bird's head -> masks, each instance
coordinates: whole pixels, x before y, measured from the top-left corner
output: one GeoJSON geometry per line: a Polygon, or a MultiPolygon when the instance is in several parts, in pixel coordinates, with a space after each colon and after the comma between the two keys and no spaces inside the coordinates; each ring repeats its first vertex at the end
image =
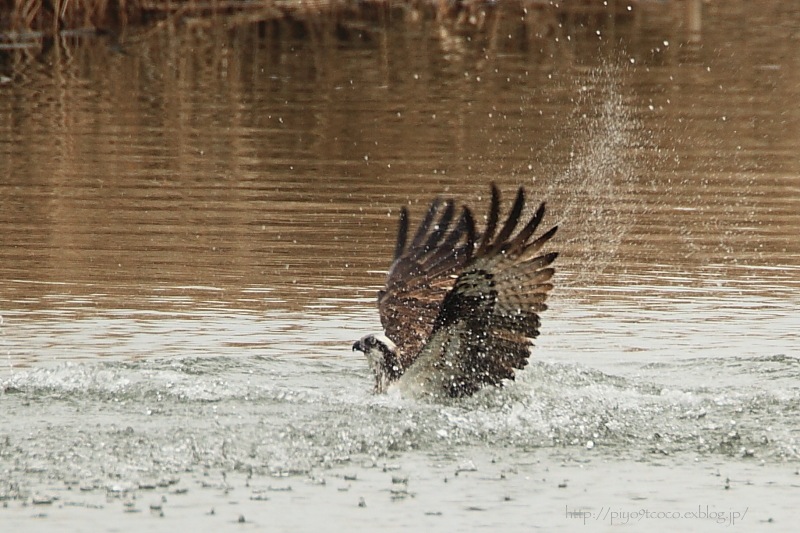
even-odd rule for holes
{"type": "Polygon", "coordinates": [[[376,392],[385,392],[389,384],[398,379],[403,374],[403,369],[400,363],[397,351],[397,347],[394,342],[384,335],[374,335],[370,334],[363,337],[352,345],[353,352],[357,350],[364,353],[368,361],[370,367],[374,372],[376,379],[376,383],[375,388],[376,392]]]}

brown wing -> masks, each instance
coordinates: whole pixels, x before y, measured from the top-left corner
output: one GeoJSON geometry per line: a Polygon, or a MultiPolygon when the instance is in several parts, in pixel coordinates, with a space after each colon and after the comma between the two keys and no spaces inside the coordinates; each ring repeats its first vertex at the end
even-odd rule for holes
{"type": "Polygon", "coordinates": [[[534,240],[533,236],[544,215],[545,207],[542,203],[531,219],[511,238],[519,223],[524,206],[524,189],[520,188],[515,202],[502,229],[495,236],[495,224],[491,222],[497,216],[490,216],[490,222],[474,254],[442,302],[428,341],[417,359],[401,378],[409,385],[432,393],[453,396],[470,395],[486,384],[498,385],[505,379],[513,379],[516,371],[527,364],[532,341],[539,334],[540,320],[539,313],[546,309],[545,301],[552,286],[550,282],[555,270],[550,266],[557,256],[555,252],[540,254],[543,247],[557,231],[557,225],[534,240]]]}
{"type": "Polygon", "coordinates": [[[417,231],[411,244],[407,247],[408,213],[404,207],[401,212],[394,262],[389,271],[385,287],[377,296],[382,325],[387,335],[397,346],[401,364],[406,367],[411,364],[430,335],[444,297],[454,284],[457,276],[469,261],[475,249],[475,228],[473,216],[468,208],[464,207],[459,217],[455,220],[455,208],[452,200],[435,199],[417,231]]]}

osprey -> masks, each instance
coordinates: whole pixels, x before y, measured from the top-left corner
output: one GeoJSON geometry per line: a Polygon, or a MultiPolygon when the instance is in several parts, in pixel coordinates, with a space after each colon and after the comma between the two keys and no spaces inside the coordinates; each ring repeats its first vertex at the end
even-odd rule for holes
{"type": "Polygon", "coordinates": [[[469,396],[485,385],[501,385],[504,379],[514,379],[515,371],[526,366],[533,340],[539,335],[540,312],[544,312],[554,270],[551,266],[558,252],[540,253],[557,230],[557,226],[533,238],[546,210],[543,202],[529,219],[524,218],[525,192],[521,186],[510,211],[500,226],[500,198],[497,186],[491,185],[491,199],[485,229],[477,233],[472,211],[465,205],[457,218],[454,201],[437,198],[431,204],[411,243],[407,243],[409,220],[407,209],[401,210],[393,263],[388,273],[385,288],[378,293],[378,306],[385,335],[366,335],[351,347],[364,353],[375,376],[375,393],[397,388],[404,397],[452,397],[469,396]]]}

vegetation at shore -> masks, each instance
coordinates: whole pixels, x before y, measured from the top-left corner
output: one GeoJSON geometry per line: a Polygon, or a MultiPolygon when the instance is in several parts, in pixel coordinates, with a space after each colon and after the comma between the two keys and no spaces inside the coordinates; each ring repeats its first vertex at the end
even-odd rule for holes
{"type": "MultiPolygon", "coordinates": [[[[406,1],[400,2],[388,0],[0,0],[0,29],[6,37],[33,33],[52,36],[61,33],[104,31],[119,32],[128,26],[157,23],[163,21],[180,22],[194,24],[223,19],[230,24],[260,22],[285,19],[303,19],[314,16],[331,15],[346,15],[356,12],[367,13],[399,7],[417,9],[423,4],[430,9],[447,9],[448,2],[435,0],[406,1]]],[[[468,0],[452,4],[468,8],[483,3],[468,0]]]]}
{"type": "Polygon", "coordinates": [[[583,0],[572,2],[557,2],[553,0],[505,0],[501,3],[481,0],[178,0],[0,0],[0,42],[96,33],[120,34],[130,26],[157,25],[172,23],[203,26],[221,23],[228,27],[262,22],[328,20],[348,30],[370,21],[381,21],[391,17],[411,19],[437,19],[465,31],[478,31],[491,28],[498,6],[524,24],[541,24],[541,14],[557,12],[561,15],[602,18],[630,14],[638,0],[617,1],[583,0]]]}

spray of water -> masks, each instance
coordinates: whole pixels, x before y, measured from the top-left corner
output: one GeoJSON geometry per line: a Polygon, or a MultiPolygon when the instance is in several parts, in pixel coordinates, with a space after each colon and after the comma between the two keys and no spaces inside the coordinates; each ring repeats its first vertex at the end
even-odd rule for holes
{"type": "Polygon", "coordinates": [[[572,142],[569,165],[564,172],[548,182],[548,197],[563,197],[559,212],[561,223],[570,228],[567,245],[578,252],[581,268],[569,281],[570,285],[592,283],[614,258],[633,219],[622,207],[634,184],[636,163],[636,145],[641,142],[635,120],[626,104],[620,85],[626,73],[625,69],[608,60],[589,71],[587,77],[576,89],[575,110],[571,118],[573,131],[578,132],[572,142]]]}

